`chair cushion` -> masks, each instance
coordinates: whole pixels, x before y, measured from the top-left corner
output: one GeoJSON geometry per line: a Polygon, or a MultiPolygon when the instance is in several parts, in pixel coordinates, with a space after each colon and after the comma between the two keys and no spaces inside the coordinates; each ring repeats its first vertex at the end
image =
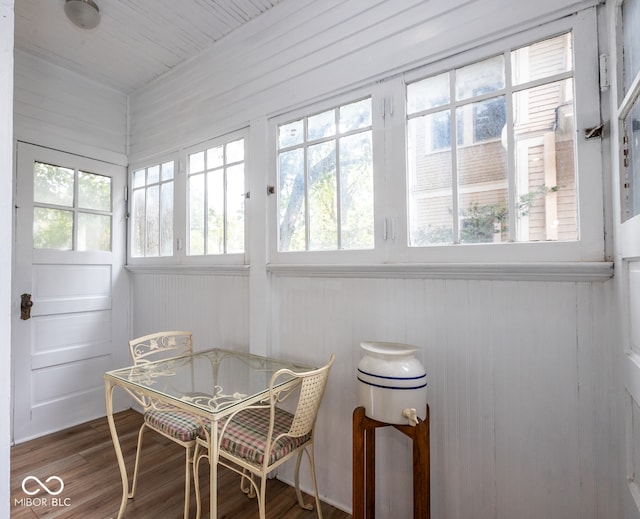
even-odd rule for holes
{"type": "Polygon", "coordinates": [[[201,426],[197,418],[188,412],[175,408],[169,408],[165,409],[151,409],[145,412],[144,417],[144,422],[152,428],[162,432],[171,437],[186,442],[195,440],[201,426]]]}
{"type": "MultiPolygon", "coordinates": [[[[270,418],[270,408],[251,408],[239,412],[229,423],[224,431],[220,444],[221,450],[259,466],[263,463],[270,418]]],[[[295,450],[311,438],[311,432],[301,437],[284,437],[278,440],[270,455],[269,464],[273,463],[295,450]]],[[[273,438],[281,434],[288,432],[293,420],[293,415],[286,411],[276,408],[273,438]]],[[[218,423],[221,434],[224,420],[218,423]]]]}

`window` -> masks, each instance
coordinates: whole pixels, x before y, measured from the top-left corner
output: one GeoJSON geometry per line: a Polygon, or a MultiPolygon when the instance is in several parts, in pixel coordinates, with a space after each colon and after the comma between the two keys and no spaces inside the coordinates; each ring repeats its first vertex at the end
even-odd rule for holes
{"type": "Polygon", "coordinates": [[[193,256],[233,254],[245,253],[245,199],[247,195],[245,191],[245,137],[225,141],[212,143],[203,148],[187,153],[188,219],[189,238],[188,243],[188,255],[193,256]]]}
{"type": "Polygon", "coordinates": [[[578,239],[573,76],[573,41],[570,32],[407,84],[407,129],[409,232],[409,245],[416,247],[442,244],[514,242],[570,241],[578,239]]]}
{"type": "Polygon", "coordinates": [[[37,249],[47,249],[83,251],[112,251],[112,189],[111,178],[106,176],[45,163],[34,162],[34,191],[33,246],[37,249]]]}
{"type": "Polygon", "coordinates": [[[302,251],[353,250],[370,249],[374,248],[373,214],[372,101],[370,97],[280,124],[277,128],[278,200],[278,248],[279,252],[302,251]]]}
{"type": "Polygon", "coordinates": [[[160,257],[173,255],[173,243],[174,177],[175,161],[168,161],[133,171],[131,183],[132,188],[131,219],[131,257],[160,257]]]}
{"type": "Polygon", "coordinates": [[[622,218],[624,222],[640,213],[640,96],[637,88],[632,91],[633,85],[637,85],[637,80],[640,75],[640,39],[637,29],[640,23],[640,0],[625,0],[622,6],[623,54],[624,88],[625,102],[619,107],[620,117],[622,121],[623,139],[624,168],[621,186],[621,196],[622,218]]]}

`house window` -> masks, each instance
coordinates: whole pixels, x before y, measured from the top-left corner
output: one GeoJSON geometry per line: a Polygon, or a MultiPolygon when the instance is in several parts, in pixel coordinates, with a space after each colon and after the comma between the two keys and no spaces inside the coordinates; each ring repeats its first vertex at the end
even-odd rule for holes
{"type": "Polygon", "coordinates": [[[278,205],[278,248],[279,252],[304,251],[352,250],[372,249],[374,245],[373,214],[372,100],[368,98],[334,107],[312,115],[304,115],[277,125],[278,205]]]}
{"type": "Polygon", "coordinates": [[[173,255],[173,236],[174,186],[174,175],[175,165],[174,161],[169,161],[133,170],[131,181],[131,248],[131,257],[164,257],[173,255]]]}
{"type": "Polygon", "coordinates": [[[245,176],[246,138],[237,136],[227,140],[220,140],[209,143],[205,146],[190,150],[187,154],[188,226],[188,255],[193,256],[240,254],[245,251],[245,176]]]}
{"type": "Polygon", "coordinates": [[[572,32],[522,47],[508,50],[486,59],[407,84],[407,125],[409,245],[415,247],[443,244],[474,243],[571,241],[579,238],[577,211],[572,32]]]}
{"type": "Polygon", "coordinates": [[[622,122],[624,166],[621,187],[621,197],[622,217],[623,221],[640,214],[640,93],[636,87],[634,91],[632,86],[637,84],[640,73],[640,36],[637,29],[640,25],[640,0],[625,0],[621,8],[622,18],[624,89],[625,100],[619,108],[620,118],[622,122]]]}
{"type": "Polygon", "coordinates": [[[78,251],[112,251],[112,186],[110,177],[50,164],[34,162],[34,191],[33,246],[37,249],[73,250],[78,251]]]}

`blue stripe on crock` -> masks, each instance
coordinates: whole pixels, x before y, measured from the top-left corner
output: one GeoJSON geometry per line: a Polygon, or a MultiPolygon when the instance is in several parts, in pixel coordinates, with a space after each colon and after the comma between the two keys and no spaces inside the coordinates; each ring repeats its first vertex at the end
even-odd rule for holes
{"type": "MultiPolygon", "coordinates": [[[[412,390],[419,389],[423,388],[427,386],[427,385],[426,381],[423,385],[411,387],[401,387],[387,386],[376,384],[362,380],[360,377],[357,377],[360,382],[367,385],[384,389],[399,390],[412,390]]],[[[386,377],[389,378],[393,378],[391,377],[386,377]]],[[[417,378],[421,378],[423,377],[419,377],[417,378]]]]}
{"type": "Polygon", "coordinates": [[[412,377],[397,377],[380,375],[364,371],[358,368],[358,372],[362,373],[364,375],[370,376],[372,377],[393,380],[415,380],[420,379],[426,377],[426,373],[423,374],[418,376],[412,377]]]}

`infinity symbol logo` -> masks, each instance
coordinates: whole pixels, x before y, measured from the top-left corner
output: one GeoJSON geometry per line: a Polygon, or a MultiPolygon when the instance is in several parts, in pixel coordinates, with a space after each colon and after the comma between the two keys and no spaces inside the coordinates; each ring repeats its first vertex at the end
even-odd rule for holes
{"type": "Polygon", "coordinates": [[[35,495],[39,493],[41,489],[45,491],[49,494],[54,496],[59,494],[63,491],[64,487],[64,482],[60,477],[56,476],[51,476],[46,479],[44,483],[49,483],[50,481],[55,480],[60,483],[60,488],[57,490],[52,490],[47,487],[39,478],[32,476],[28,476],[23,479],[22,484],[22,488],[25,493],[29,495],[35,495]],[[26,486],[27,480],[32,480],[38,484],[41,488],[37,488],[32,491],[27,490],[26,486]]]}

